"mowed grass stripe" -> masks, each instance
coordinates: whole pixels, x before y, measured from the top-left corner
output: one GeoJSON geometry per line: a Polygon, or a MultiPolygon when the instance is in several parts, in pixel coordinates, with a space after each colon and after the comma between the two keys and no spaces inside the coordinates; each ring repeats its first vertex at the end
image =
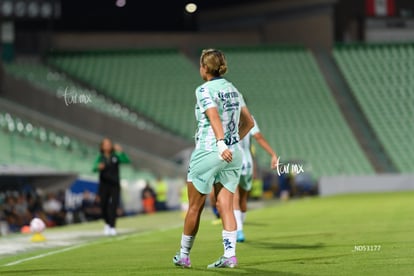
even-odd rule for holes
{"type": "MultiPolygon", "coordinates": [[[[212,271],[206,269],[207,264],[213,262],[222,254],[221,235],[221,226],[211,224],[211,215],[206,211],[191,257],[193,268],[186,270],[172,266],[172,257],[179,248],[179,243],[182,227],[177,227],[169,230],[152,232],[142,236],[126,235],[120,240],[107,239],[99,243],[9,267],[0,267],[0,275],[20,275],[24,274],[45,275],[174,275],[189,274],[193,275],[242,274],[271,275],[412,275],[412,260],[414,256],[414,239],[411,231],[414,225],[412,200],[414,193],[408,192],[336,196],[325,198],[313,198],[293,201],[249,212],[245,227],[246,243],[236,245],[240,265],[236,268],[212,271]],[[378,251],[355,251],[355,246],[375,246],[381,246],[378,251]]],[[[179,214],[174,212],[165,214],[150,216],[144,222],[156,221],[161,228],[163,220],[179,224],[183,222],[179,214]]],[[[123,222],[126,229],[128,223],[138,224],[140,217],[123,222]]]]}

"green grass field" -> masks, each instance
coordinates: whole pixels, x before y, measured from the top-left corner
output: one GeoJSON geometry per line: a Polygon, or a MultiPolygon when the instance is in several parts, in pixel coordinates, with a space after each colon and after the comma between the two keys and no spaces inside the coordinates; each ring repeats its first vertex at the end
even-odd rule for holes
{"type": "MultiPolygon", "coordinates": [[[[119,219],[119,229],[130,231],[113,238],[104,237],[85,240],[83,244],[74,246],[49,249],[40,249],[0,258],[0,275],[195,275],[244,274],[267,275],[413,275],[414,241],[413,233],[414,225],[414,217],[413,192],[390,193],[336,196],[325,198],[311,198],[275,204],[249,212],[245,226],[246,242],[237,246],[239,266],[233,269],[206,270],[206,266],[217,259],[222,254],[221,233],[221,226],[211,224],[211,210],[205,210],[201,227],[191,254],[193,268],[189,269],[175,268],[172,263],[172,257],[179,248],[182,220],[180,212],[171,212],[148,216],[141,216],[119,219]]],[[[45,234],[75,231],[101,231],[102,223],[91,223],[56,229],[48,229],[45,234]]],[[[5,237],[10,240],[16,237],[5,237]]]]}

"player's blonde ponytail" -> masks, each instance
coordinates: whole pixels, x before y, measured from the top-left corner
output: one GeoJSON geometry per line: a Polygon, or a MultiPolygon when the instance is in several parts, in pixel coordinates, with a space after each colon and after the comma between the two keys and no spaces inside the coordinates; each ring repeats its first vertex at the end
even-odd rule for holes
{"type": "Polygon", "coordinates": [[[227,71],[227,64],[226,59],[224,55],[220,50],[212,49],[205,49],[204,51],[203,49],[200,59],[200,64],[206,67],[207,69],[207,73],[208,73],[216,77],[224,75],[227,71]]]}

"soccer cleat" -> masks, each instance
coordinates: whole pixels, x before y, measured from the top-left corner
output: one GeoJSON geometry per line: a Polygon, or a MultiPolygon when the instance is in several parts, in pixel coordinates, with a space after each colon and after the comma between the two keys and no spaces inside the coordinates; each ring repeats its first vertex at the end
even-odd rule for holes
{"type": "Polygon", "coordinates": [[[221,256],[216,262],[211,264],[206,267],[209,268],[234,268],[237,264],[237,259],[235,256],[228,258],[221,256]]]}
{"type": "Polygon", "coordinates": [[[191,268],[191,262],[189,257],[187,257],[181,258],[179,251],[173,258],[173,264],[174,262],[175,266],[185,268],[191,268]]]}
{"type": "Polygon", "coordinates": [[[110,229],[111,227],[107,224],[105,224],[104,229],[104,235],[109,236],[110,234],[110,229]]]}
{"type": "Polygon", "coordinates": [[[111,227],[109,230],[109,235],[112,236],[116,236],[117,234],[117,233],[116,229],[111,227]]]}
{"type": "Polygon", "coordinates": [[[244,242],[245,240],[244,234],[243,230],[239,230],[238,232],[237,230],[237,242],[244,242]]]}

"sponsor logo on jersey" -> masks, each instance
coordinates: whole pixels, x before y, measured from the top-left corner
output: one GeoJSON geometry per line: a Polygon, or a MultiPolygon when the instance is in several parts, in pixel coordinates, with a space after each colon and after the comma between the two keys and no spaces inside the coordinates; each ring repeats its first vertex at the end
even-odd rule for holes
{"type": "Polygon", "coordinates": [[[235,91],[231,91],[233,92],[220,92],[218,93],[218,97],[222,100],[233,98],[237,98],[239,97],[239,93],[235,91]]]}

